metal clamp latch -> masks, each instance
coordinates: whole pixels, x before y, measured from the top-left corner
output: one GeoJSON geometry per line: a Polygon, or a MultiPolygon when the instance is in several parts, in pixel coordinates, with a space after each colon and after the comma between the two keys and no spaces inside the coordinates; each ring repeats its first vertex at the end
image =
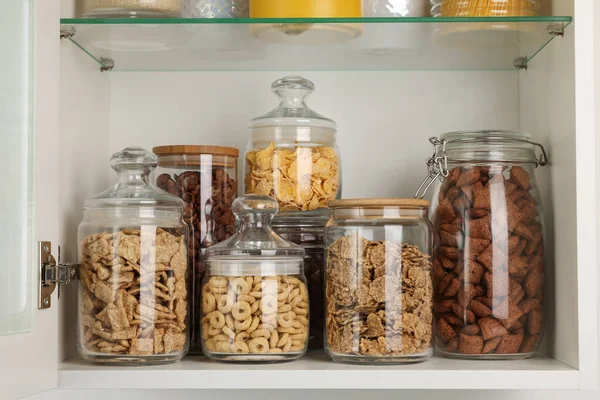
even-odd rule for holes
{"type": "Polygon", "coordinates": [[[51,296],[56,288],[57,284],[69,284],[76,276],[78,265],[72,265],[69,263],[60,263],[60,246],[58,254],[58,263],[51,253],[51,242],[39,242],[39,274],[40,278],[39,287],[39,301],[38,308],[43,309],[50,308],[51,304],[51,296]]]}

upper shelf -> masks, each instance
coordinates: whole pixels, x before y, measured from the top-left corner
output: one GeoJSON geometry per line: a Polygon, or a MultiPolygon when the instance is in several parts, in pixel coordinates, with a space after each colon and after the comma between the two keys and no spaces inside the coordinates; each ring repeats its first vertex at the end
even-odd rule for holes
{"type": "Polygon", "coordinates": [[[330,71],[361,70],[512,70],[525,67],[554,38],[563,34],[565,29],[572,21],[572,17],[524,17],[428,18],[355,18],[245,19],[61,19],[61,36],[69,39],[99,63],[103,70],[126,71],[245,71],[288,70],[299,71],[313,70],[330,71]]]}

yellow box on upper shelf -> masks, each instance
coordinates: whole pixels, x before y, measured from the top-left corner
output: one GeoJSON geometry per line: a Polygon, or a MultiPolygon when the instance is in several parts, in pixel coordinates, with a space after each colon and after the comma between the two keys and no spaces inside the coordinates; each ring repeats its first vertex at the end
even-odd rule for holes
{"type": "Polygon", "coordinates": [[[528,63],[555,38],[565,34],[565,29],[572,23],[572,16],[548,17],[468,17],[454,18],[412,17],[368,18],[190,19],[61,19],[61,37],[69,40],[95,60],[103,70],[125,71],[340,71],[439,70],[515,70],[526,68],[528,63]],[[267,39],[256,33],[264,31],[265,26],[271,33],[267,39]],[[354,34],[347,35],[349,26],[354,34]],[[325,25],[334,29],[322,29],[325,25]]]}

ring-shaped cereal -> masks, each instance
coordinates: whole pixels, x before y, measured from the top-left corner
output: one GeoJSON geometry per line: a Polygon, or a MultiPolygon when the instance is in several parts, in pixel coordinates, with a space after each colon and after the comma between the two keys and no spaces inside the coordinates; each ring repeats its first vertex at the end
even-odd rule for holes
{"type": "Polygon", "coordinates": [[[253,284],[256,285],[261,283],[262,279],[262,277],[260,276],[254,276],[253,279],[253,284]]]}
{"type": "Polygon", "coordinates": [[[248,342],[248,346],[251,353],[258,354],[263,354],[268,352],[269,348],[269,343],[267,339],[263,337],[259,337],[252,339],[248,342]]]}
{"type": "Polygon", "coordinates": [[[290,339],[290,335],[287,333],[282,333],[284,334],[280,335],[277,345],[277,347],[281,347],[285,345],[288,341],[290,339]]]}
{"type": "Polygon", "coordinates": [[[247,332],[243,331],[236,335],[234,341],[237,342],[246,342],[250,337],[250,336],[247,332]]]}
{"type": "Polygon", "coordinates": [[[292,325],[293,320],[294,322],[295,314],[292,312],[288,312],[286,313],[282,313],[278,315],[277,320],[278,324],[282,327],[286,328],[290,328],[292,325]]]}
{"type": "Polygon", "coordinates": [[[214,340],[210,339],[209,339],[204,342],[204,348],[209,351],[213,351],[216,350],[216,344],[214,340]]]}
{"type": "Polygon", "coordinates": [[[206,293],[211,293],[211,285],[209,284],[205,284],[202,289],[202,294],[204,295],[206,293]]]}
{"type": "Polygon", "coordinates": [[[230,352],[230,345],[228,342],[224,341],[220,341],[216,342],[216,351],[219,352],[230,352]]]}
{"type": "Polygon", "coordinates": [[[305,316],[297,316],[296,319],[301,322],[304,326],[307,326],[309,323],[309,319],[305,316]]]}
{"type": "Polygon", "coordinates": [[[234,300],[233,295],[229,295],[223,296],[217,301],[217,308],[221,313],[225,314],[230,313],[234,304],[234,300]]]}
{"type": "Polygon", "coordinates": [[[281,353],[284,351],[280,348],[270,348],[268,352],[269,353],[281,353]]]}
{"type": "Polygon", "coordinates": [[[248,284],[244,278],[235,278],[235,279],[231,281],[231,284],[233,292],[237,295],[245,295],[249,293],[250,293],[251,286],[248,284]]]}
{"type": "Polygon", "coordinates": [[[278,306],[276,297],[272,295],[267,295],[262,298],[260,303],[263,314],[272,314],[276,313],[278,306]]]}
{"type": "Polygon", "coordinates": [[[258,329],[251,333],[251,338],[263,337],[267,339],[269,339],[271,335],[271,332],[266,329],[258,329]]]}
{"type": "Polygon", "coordinates": [[[304,301],[308,301],[309,297],[308,289],[307,289],[306,285],[302,284],[300,284],[299,287],[301,296],[304,301]]]}
{"type": "Polygon", "coordinates": [[[236,330],[243,331],[247,330],[251,325],[252,323],[252,318],[250,315],[249,317],[242,321],[239,321],[235,320],[234,322],[234,326],[236,330]]]}
{"type": "Polygon", "coordinates": [[[251,304],[251,313],[254,315],[258,310],[260,306],[260,301],[255,301],[255,302],[251,304]]]}
{"type": "Polygon", "coordinates": [[[210,313],[214,311],[216,308],[216,300],[214,296],[210,293],[204,293],[202,297],[202,310],[205,315],[210,313]]]}
{"type": "Polygon", "coordinates": [[[307,316],[308,314],[308,310],[307,308],[295,307],[294,309],[293,307],[293,311],[296,315],[303,316],[307,316]]]}
{"type": "Polygon", "coordinates": [[[278,286],[277,291],[277,297],[278,301],[283,301],[288,299],[288,297],[290,294],[289,290],[286,287],[282,286],[278,286]]]}
{"type": "Polygon", "coordinates": [[[226,342],[228,343],[232,341],[234,339],[224,334],[218,334],[220,335],[215,336],[212,338],[216,343],[221,342],[226,342]]]}
{"type": "Polygon", "coordinates": [[[234,318],[239,321],[243,321],[247,318],[251,316],[251,307],[249,303],[247,302],[241,301],[237,301],[233,306],[231,310],[231,312],[234,318]]]}
{"type": "Polygon", "coordinates": [[[303,302],[302,296],[300,295],[291,299],[291,300],[289,304],[292,308],[298,307],[296,306],[302,302],[303,302]]]}
{"type": "Polygon", "coordinates": [[[294,345],[292,344],[289,349],[290,352],[301,352],[305,350],[305,344],[294,345]]]}
{"type": "Polygon", "coordinates": [[[292,306],[289,304],[285,304],[283,305],[278,307],[277,313],[283,313],[288,312],[292,310],[292,306]]]}
{"type": "Polygon", "coordinates": [[[257,329],[260,323],[260,319],[256,316],[254,318],[253,316],[252,322],[249,328],[246,330],[248,334],[250,334],[257,329]]]}
{"type": "Polygon", "coordinates": [[[304,324],[303,324],[299,321],[295,319],[291,322],[291,327],[294,328],[298,329],[302,329],[304,328],[304,324]]]}
{"type": "Polygon", "coordinates": [[[234,320],[230,313],[229,313],[225,315],[226,327],[227,327],[232,330],[235,329],[234,320]]]}
{"type": "Polygon", "coordinates": [[[225,318],[223,314],[221,312],[217,311],[213,311],[213,312],[209,314],[210,322],[211,326],[215,328],[222,329],[225,324],[225,318]]]}
{"type": "Polygon", "coordinates": [[[292,341],[291,338],[288,337],[287,341],[285,343],[282,347],[283,352],[288,352],[290,349],[292,345],[292,341]]]}
{"type": "Polygon", "coordinates": [[[211,287],[211,288],[210,292],[215,295],[221,295],[227,293],[228,289],[227,287],[211,287]]]}
{"type": "Polygon", "coordinates": [[[233,330],[226,326],[224,326],[223,329],[222,328],[224,334],[231,338],[235,338],[235,332],[233,330]]]}
{"type": "Polygon", "coordinates": [[[292,299],[296,298],[296,297],[300,296],[300,290],[298,288],[294,288],[294,289],[290,291],[289,298],[292,299]]]}
{"type": "Polygon", "coordinates": [[[214,336],[218,335],[222,333],[222,328],[217,328],[211,325],[209,325],[208,332],[209,336],[214,336]]]}
{"type": "Polygon", "coordinates": [[[249,353],[249,348],[247,344],[242,341],[236,341],[231,345],[231,349],[233,353],[241,354],[245,354],[249,353]]]}
{"type": "Polygon", "coordinates": [[[218,276],[215,276],[211,277],[208,283],[211,286],[215,288],[221,288],[225,287],[226,288],[228,284],[228,281],[226,277],[218,276]]]}
{"type": "Polygon", "coordinates": [[[207,340],[208,340],[210,336],[209,335],[210,323],[204,323],[203,325],[202,323],[201,333],[202,339],[206,341],[207,340]]]}
{"type": "Polygon", "coordinates": [[[257,299],[249,295],[240,295],[238,296],[237,297],[237,301],[245,301],[251,304],[255,303],[257,299]]]}
{"type": "MultiPolygon", "coordinates": [[[[250,296],[256,299],[259,299],[263,297],[263,293],[261,291],[254,291],[254,290],[250,292],[249,295],[250,296]]],[[[260,290],[260,288],[258,289],[260,290]]]]}
{"type": "Polygon", "coordinates": [[[245,277],[245,279],[249,286],[252,287],[254,284],[254,277],[250,276],[246,276],[248,277],[245,277]]]}
{"type": "Polygon", "coordinates": [[[279,341],[279,335],[277,331],[276,330],[272,332],[271,331],[271,335],[269,339],[269,343],[271,348],[276,348],[279,341]]]}

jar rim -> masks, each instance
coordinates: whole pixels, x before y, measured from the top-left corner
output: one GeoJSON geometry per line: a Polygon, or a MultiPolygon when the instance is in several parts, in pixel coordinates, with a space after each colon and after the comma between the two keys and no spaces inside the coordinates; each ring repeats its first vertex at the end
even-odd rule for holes
{"type": "Polygon", "coordinates": [[[221,155],[226,155],[235,157],[239,157],[240,152],[238,148],[210,145],[166,145],[164,146],[158,146],[153,148],[153,153],[158,156],[167,155],[200,155],[204,154],[221,155]]]}
{"type": "Polygon", "coordinates": [[[345,199],[329,201],[327,204],[330,209],[347,208],[354,208],[369,207],[373,208],[386,207],[394,207],[402,209],[428,209],[430,205],[429,201],[423,199],[407,198],[363,198],[361,199],[345,199]]]}
{"type": "Polygon", "coordinates": [[[524,132],[520,132],[511,130],[492,129],[488,130],[472,130],[454,131],[441,134],[441,139],[445,140],[448,142],[459,142],[477,139],[494,140],[504,140],[527,141],[531,140],[531,134],[524,132]]]}

